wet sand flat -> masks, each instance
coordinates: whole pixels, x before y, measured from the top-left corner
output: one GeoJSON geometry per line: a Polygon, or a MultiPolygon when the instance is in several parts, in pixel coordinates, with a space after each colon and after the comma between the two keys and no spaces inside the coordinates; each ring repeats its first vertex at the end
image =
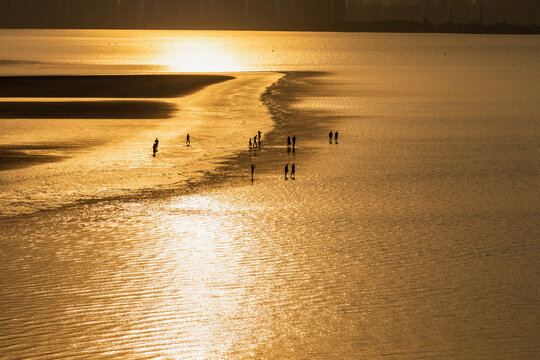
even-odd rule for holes
{"type": "MultiPolygon", "coordinates": [[[[109,76],[26,76],[0,77],[0,95],[5,101],[0,101],[0,120],[15,141],[19,141],[13,129],[23,125],[12,120],[39,121],[49,119],[59,119],[74,120],[72,126],[83,135],[84,126],[79,121],[100,119],[111,120],[162,120],[172,118],[178,109],[178,104],[171,102],[170,98],[179,98],[196,92],[210,85],[233,79],[232,75],[113,75],[109,76]],[[133,100],[133,98],[150,99],[163,99],[163,101],[153,100],[133,100]]],[[[22,168],[35,165],[56,162],[66,159],[68,155],[57,155],[64,150],[63,142],[40,135],[39,143],[32,142],[23,144],[11,141],[0,146],[0,171],[22,168]],[[46,150],[54,150],[56,154],[51,154],[46,150]],[[40,150],[36,154],[36,146],[40,150]]],[[[128,134],[131,123],[125,122],[123,126],[128,134]]],[[[74,146],[80,148],[88,145],[84,142],[74,146]]]]}
{"type": "MultiPolygon", "coordinates": [[[[143,189],[181,187],[211,171],[228,157],[247,146],[247,141],[260,130],[267,135],[273,123],[267,109],[259,99],[266,88],[282,77],[282,73],[262,72],[258,73],[230,73],[207,76],[213,79],[225,79],[185,96],[147,100],[128,98],[115,99],[59,98],[27,98],[0,99],[0,108],[15,106],[6,119],[0,119],[0,140],[0,180],[4,196],[0,201],[1,215],[31,212],[44,208],[48,209],[89,198],[93,199],[137,193],[143,189]],[[159,152],[152,157],[152,144],[159,137],[159,152]],[[191,134],[192,147],[185,146],[187,132],[191,134]]],[[[186,75],[186,77],[205,78],[198,75],[186,75]]]]}

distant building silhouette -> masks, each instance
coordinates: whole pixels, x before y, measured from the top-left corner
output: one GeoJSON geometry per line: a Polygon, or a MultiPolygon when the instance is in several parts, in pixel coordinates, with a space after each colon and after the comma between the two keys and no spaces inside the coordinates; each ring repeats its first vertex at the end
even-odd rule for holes
{"type": "Polygon", "coordinates": [[[360,22],[389,21],[406,21],[427,22],[435,24],[461,24],[476,23],[489,24],[504,23],[520,25],[540,24],[540,1],[535,0],[336,0],[0,0],[0,27],[71,28],[166,28],[185,29],[196,28],[219,29],[293,29],[312,28],[329,29],[338,24],[360,22]]]}

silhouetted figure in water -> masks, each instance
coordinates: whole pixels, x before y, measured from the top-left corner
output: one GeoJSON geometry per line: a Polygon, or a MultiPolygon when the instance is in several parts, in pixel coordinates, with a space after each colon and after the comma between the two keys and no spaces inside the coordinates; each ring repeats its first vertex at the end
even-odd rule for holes
{"type": "Polygon", "coordinates": [[[287,163],[285,166],[284,172],[285,174],[285,180],[289,179],[288,178],[289,167],[287,163]]]}
{"type": "Polygon", "coordinates": [[[338,137],[339,135],[337,130],[335,133],[335,137],[334,137],[336,145],[338,142],[338,137]]]}
{"type": "Polygon", "coordinates": [[[158,141],[157,137],[153,145],[153,156],[155,157],[157,152],[158,152],[159,139],[158,141]]]}
{"type": "Polygon", "coordinates": [[[262,134],[260,130],[258,132],[258,142],[260,142],[261,138],[261,134],[262,134]]]}
{"type": "Polygon", "coordinates": [[[292,139],[292,143],[293,151],[295,150],[296,138],[295,134],[292,139]]]}
{"type": "Polygon", "coordinates": [[[329,133],[329,143],[332,143],[333,136],[333,132],[331,130],[329,133]]]}
{"type": "Polygon", "coordinates": [[[255,165],[253,164],[251,164],[251,180],[253,183],[254,179],[254,175],[255,165]]]}
{"type": "Polygon", "coordinates": [[[252,146],[252,140],[250,137],[249,142],[249,147],[251,150],[252,146]]]}
{"type": "Polygon", "coordinates": [[[290,136],[288,136],[287,141],[287,147],[289,148],[291,145],[291,140],[290,136]]]}
{"type": "Polygon", "coordinates": [[[256,147],[257,145],[257,136],[258,135],[254,136],[253,141],[253,146],[256,147]]]}
{"type": "Polygon", "coordinates": [[[190,136],[189,132],[186,137],[186,145],[187,147],[191,146],[190,136]]]}
{"type": "Polygon", "coordinates": [[[294,180],[295,180],[295,165],[293,162],[291,169],[291,179],[294,180]]]}

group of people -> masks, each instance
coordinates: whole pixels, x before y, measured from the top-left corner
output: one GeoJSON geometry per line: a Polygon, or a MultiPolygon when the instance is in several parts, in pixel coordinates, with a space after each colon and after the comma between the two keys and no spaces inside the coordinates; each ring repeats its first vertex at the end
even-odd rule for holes
{"type": "MultiPolygon", "coordinates": [[[[258,131],[258,134],[253,137],[253,139],[249,138],[249,146],[250,150],[255,147],[261,147],[261,131],[258,131]]],[[[329,131],[329,143],[333,142],[337,145],[339,135],[338,131],[329,131]]],[[[295,134],[292,138],[288,135],[287,142],[287,147],[289,151],[292,145],[293,152],[295,150],[296,140],[295,134]]],[[[159,141],[157,137],[153,145],[153,156],[155,157],[158,151],[159,141]]],[[[295,164],[293,163],[290,169],[290,178],[295,181],[295,176],[296,168],[295,164]]],[[[289,177],[289,164],[286,163],[284,171],[286,181],[289,177]]],[[[190,136],[189,132],[186,137],[186,145],[187,147],[191,146],[190,136]]],[[[251,179],[253,182],[253,178],[255,169],[255,165],[251,163],[251,179]]]]}
{"type": "Polygon", "coordinates": [[[250,149],[258,147],[259,149],[261,146],[261,131],[259,130],[257,135],[254,136],[252,140],[250,137],[249,142],[249,147],[250,149]]]}
{"type": "MultiPolygon", "coordinates": [[[[295,180],[295,172],[296,168],[294,162],[291,167],[290,178],[293,180],[295,180]]],[[[285,180],[288,180],[289,169],[289,165],[287,164],[286,163],[284,171],[285,175],[285,180]]]]}
{"type": "MultiPolygon", "coordinates": [[[[249,144],[250,149],[261,146],[261,131],[258,131],[257,135],[254,136],[252,140],[250,137],[249,144]]],[[[290,178],[294,180],[295,178],[296,167],[294,162],[289,169],[289,164],[286,164],[284,171],[286,181],[289,177],[289,171],[290,169],[290,178]]],[[[291,145],[294,151],[296,143],[296,138],[295,134],[292,138],[288,135],[287,142],[287,147],[290,151],[291,145]]],[[[158,153],[159,140],[160,139],[156,138],[153,147],[153,155],[155,158],[157,151],[158,153]]],[[[255,165],[251,163],[251,178],[252,182],[254,178],[255,165]]],[[[190,136],[189,132],[186,137],[186,145],[187,147],[191,146],[190,136]]],[[[338,134],[336,131],[335,136],[336,142],[337,144],[338,134]]],[[[333,135],[331,131],[330,136],[330,140],[332,140],[333,135]]]]}
{"type": "Polygon", "coordinates": [[[291,143],[291,138],[292,137],[288,136],[287,141],[287,147],[290,151],[291,145],[292,145],[293,152],[295,150],[296,138],[295,134],[292,138],[292,142],[291,143]]]}
{"type": "MultiPolygon", "coordinates": [[[[293,180],[295,180],[295,176],[296,168],[295,164],[293,163],[290,170],[290,178],[293,180]]],[[[285,180],[288,180],[289,176],[289,164],[286,164],[285,167],[284,172],[285,176],[285,180]]],[[[254,181],[254,177],[255,165],[253,164],[251,164],[251,179],[252,183],[254,181]]]]}
{"type": "Polygon", "coordinates": [[[331,130],[329,133],[329,143],[332,143],[333,138],[334,140],[334,141],[337,145],[338,143],[338,138],[339,134],[336,130],[334,134],[331,130]]]}
{"type": "MultiPolygon", "coordinates": [[[[289,169],[289,165],[290,164],[286,164],[284,170],[285,180],[289,180],[289,171],[290,169],[290,179],[295,180],[296,167],[294,162],[289,169]]],[[[287,149],[290,151],[292,145],[293,152],[294,151],[296,143],[296,138],[295,134],[292,138],[288,135],[287,142],[287,149]]],[[[260,146],[260,140],[261,132],[259,131],[257,136],[253,140],[253,144],[251,138],[249,142],[250,150],[254,146],[260,146]]],[[[253,181],[254,177],[255,165],[251,163],[251,181],[253,181]]]]}

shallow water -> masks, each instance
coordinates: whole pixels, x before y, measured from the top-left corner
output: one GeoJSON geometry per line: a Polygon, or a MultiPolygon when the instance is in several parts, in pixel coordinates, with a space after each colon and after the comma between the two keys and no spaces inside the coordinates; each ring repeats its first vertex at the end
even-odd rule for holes
{"type": "MultiPolygon", "coordinates": [[[[534,359],[540,351],[538,335],[539,242],[540,196],[538,192],[540,67],[536,60],[540,47],[538,37],[355,34],[213,33],[202,35],[221,40],[245,53],[243,70],[319,70],[327,73],[297,73],[286,76],[263,99],[275,118],[274,131],[264,131],[262,151],[243,150],[187,188],[79,205],[47,212],[0,220],[2,247],[0,350],[5,358],[113,357],[162,358],[475,358],[534,359]],[[261,60],[261,49],[270,47],[291,55],[261,60]],[[283,180],[284,163],[297,164],[296,180],[283,180]],[[284,139],[296,134],[299,148],[287,153],[284,139]],[[340,144],[328,144],[329,130],[340,130],[340,144]],[[249,162],[256,164],[255,182],[249,182],[249,162]]],[[[183,39],[186,33],[158,32],[183,39]]],[[[209,142],[204,151],[218,151],[209,142]]],[[[230,146],[232,154],[243,145],[230,146]]],[[[243,112],[231,118],[249,116],[243,112]]]]}

